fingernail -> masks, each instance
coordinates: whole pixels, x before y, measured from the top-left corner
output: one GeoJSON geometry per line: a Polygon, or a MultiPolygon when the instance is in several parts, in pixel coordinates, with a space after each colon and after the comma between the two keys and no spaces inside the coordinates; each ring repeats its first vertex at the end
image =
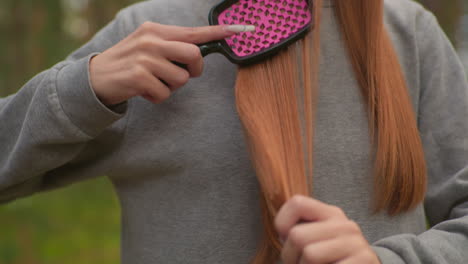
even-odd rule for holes
{"type": "Polygon", "coordinates": [[[225,26],[225,30],[232,32],[238,33],[243,32],[250,32],[255,31],[255,26],[251,25],[227,25],[229,26],[225,26]]]}

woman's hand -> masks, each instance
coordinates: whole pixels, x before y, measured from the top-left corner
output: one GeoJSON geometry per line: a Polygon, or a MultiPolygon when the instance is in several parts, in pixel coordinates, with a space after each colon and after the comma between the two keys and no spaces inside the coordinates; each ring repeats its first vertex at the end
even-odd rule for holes
{"type": "Polygon", "coordinates": [[[380,262],[377,256],[371,248],[362,233],[358,225],[346,217],[344,213],[340,208],[326,204],[311,198],[302,196],[295,196],[284,204],[280,210],[275,220],[275,224],[278,232],[285,241],[281,256],[282,259],[285,264],[326,264],[330,263],[343,264],[379,264],[380,262]]]}
{"type": "Polygon", "coordinates": [[[98,98],[106,105],[113,105],[123,102],[132,97],[140,95],[155,103],[162,102],[170,96],[171,92],[182,86],[192,77],[197,77],[201,75],[203,68],[203,60],[199,49],[195,44],[222,39],[235,34],[235,30],[221,26],[211,26],[191,28],[165,25],[146,22],[126,38],[114,46],[93,58],[90,63],[90,77],[93,88],[98,98]],[[177,66],[172,62],[177,62],[186,65],[186,69],[177,66]]]}

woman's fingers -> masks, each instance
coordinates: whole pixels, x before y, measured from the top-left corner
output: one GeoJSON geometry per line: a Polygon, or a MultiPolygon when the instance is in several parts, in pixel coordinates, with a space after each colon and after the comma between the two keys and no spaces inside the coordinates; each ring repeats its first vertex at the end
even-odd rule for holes
{"type": "Polygon", "coordinates": [[[317,200],[307,197],[297,195],[290,199],[282,206],[275,219],[275,225],[280,235],[285,238],[287,237],[289,232],[293,226],[300,222],[307,221],[323,221],[336,218],[337,219],[346,219],[344,212],[340,208],[326,204],[317,200]]]}
{"type": "Polygon", "coordinates": [[[359,235],[359,229],[356,224],[349,220],[341,221],[336,221],[332,220],[328,221],[298,224],[291,229],[282,251],[282,258],[291,261],[291,263],[297,263],[300,258],[303,254],[307,246],[316,243],[321,243],[321,241],[328,241],[343,236],[351,236],[354,234],[359,235]]]}
{"type": "Polygon", "coordinates": [[[200,51],[199,47],[193,44],[175,41],[165,41],[160,43],[156,49],[160,50],[162,56],[164,56],[167,60],[172,62],[176,62],[182,65],[190,73],[190,77],[198,77],[202,74],[203,70],[203,58],[200,51]]]}
{"type": "Polygon", "coordinates": [[[318,243],[313,243],[306,246],[303,251],[299,263],[302,264],[322,264],[334,263],[342,260],[352,256],[354,251],[360,247],[362,242],[357,237],[349,236],[344,236],[328,240],[321,241],[318,243]]]}
{"type": "Polygon", "coordinates": [[[166,41],[156,37],[148,36],[139,40],[137,46],[138,44],[139,54],[135,57],[136,63],[145,62],[149,60],[158,61],[169,61],[183,69],[188,71],[191,77],[199,77],[203,70],[203,58],[199,47],[193,44],[175,41],[166,41]]]}
{"type": "Polygon", "coordinates": [[[190,76],[187,70],[170,62],[166,60],[161,59],[157,59],[145,56],[146,57],[141,58],[138,63],[144,67],[150,73],[156,78],[157,78],[171,90],[173,91],[178,88],[186,84],[189,80],[190,76]]]}
{"type": "Polygon", "coordinates": [[[163,82],[144,69],[142,69],[137,78],[136,84],[140,88],[139,94],[143,96],[146,99],[154,103],[160,103],[170,97],[171,91],[163,82]]]}
{"type": "Polygon", "coordinates": [[[278,232],[285,242],[284,246],[281,253],[281,258],[285,264],[323,264],[334,263],[349,259],[353,261],[358,257],[368,256],[362,264],[378,264],[379,260],[364,237],[358,224],[347,218],[344,212],[338,207],[326,204],[313,198],[302,196],[295,196],[284,204],[278,213],[275,219],[275,224],[278,232]]]}
{"type": "Polygon", "coordinates": [[[370,251],[363,251],[350,257],[336,262],[334,263],[336,264],[381,264],[381,263],[378,257],[376,256],[374,252],[370,251]]]}
{"type": "Polygon", "coordinates": [[[183,27],[171,25],[167,25],[149,22],[145,22],[140,28],[140,31],[145,34],[152,34],[157,36],[165,40],[170,41],[175,41],[198,44],[203,43],[219,40],[223,39],[232,35],[236,33],[235,31],[230,31],[226,26],[218,25],[213,26],[191,27],[183,27]]]}

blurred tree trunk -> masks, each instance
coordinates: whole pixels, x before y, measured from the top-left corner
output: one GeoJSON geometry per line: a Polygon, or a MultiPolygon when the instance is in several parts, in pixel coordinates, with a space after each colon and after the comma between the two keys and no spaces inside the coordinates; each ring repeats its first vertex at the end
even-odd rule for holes
{"type": "Polygon", "coordinates": [[[2,28],[0,34],[7,36],[2,44],[2,59],[3,63],[0,75],[2,79],[0,90],[0,97],[13,93],[33,75],[52,65],[60,60],[59,52],[62,47],[63,33],[61,29],[63,19],[61,4],[61,0],[44,0],[40,1],[24,0],[7,0],[3,3],[8,11],[4,13],[4,21],[6,22],[2,28]]]}

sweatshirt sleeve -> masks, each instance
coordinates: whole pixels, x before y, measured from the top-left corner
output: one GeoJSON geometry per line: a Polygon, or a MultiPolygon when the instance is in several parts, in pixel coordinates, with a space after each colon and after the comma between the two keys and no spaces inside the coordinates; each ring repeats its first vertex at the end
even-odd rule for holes
{"type": "Polygon", "coordinates": [[[4,202],[45,189],[46,181],[49,188],[54,185],[48,178],[49,174],[58,170],[62,171],[62,177],[66,178],[66,171],[59,169],[81,155],[84,149],[89,149],[89,144],[107,129],[111,129],[114,123],[125,116],[126,104],[111,109],[103,105],[97,98],[89,83],[89,62],[90,58],[114,45],[124,37],[123,33],[125,29],[121,13],[109,24],[95,35],[93,39],[69,56],[66,60],[43,72],[34,77],[15,94],[5,98],[0,98],[0,202],[4,202]]]}
{"type": "Polygon", "coordinates": [[[385,238],[372,245],[381,260],[382,264],[455,264],[468,263],[468,88],[468,84],[465,71],[455,51],[432,14],[426,12],[421,24],[421,30],[417,32],[417,44],[419,49],[420,65],[420,96],[418,114],[418,123],[426,157],[428,172],[428,189],[424,204],[427,217],[431,228],[419,235],[403,234],[385,238]]]}

